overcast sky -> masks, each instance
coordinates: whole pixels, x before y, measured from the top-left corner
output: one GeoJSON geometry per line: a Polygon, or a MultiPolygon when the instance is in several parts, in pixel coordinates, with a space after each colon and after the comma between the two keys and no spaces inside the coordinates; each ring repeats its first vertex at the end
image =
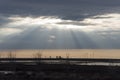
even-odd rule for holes
{"type": "Polygon", "coordinates": [[[64,48],[73,49],[120,49],[120,0],[0,0],[0,49],[66,49],[64,48]]]}

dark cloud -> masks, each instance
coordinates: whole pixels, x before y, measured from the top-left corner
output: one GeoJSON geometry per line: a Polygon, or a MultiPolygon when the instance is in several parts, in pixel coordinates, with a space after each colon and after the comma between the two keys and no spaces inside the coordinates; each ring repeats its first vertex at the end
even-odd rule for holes
{"type": "Polygon", "coordinates": [[[55,15],[63,18],[64,19],[80,20],[85,18],[88,17],[95,15],[106,13],[115,12],[118,12],[117,10],[115,11],[114,10],[113,8],[119,7],[120,3],[120,1],[118,0],[103,0],[105,1],[97,0],[0,0],[0,14],[9,15],[15,15],[28,16],[30,15],[34,16],[47,15],[52,16],[50,15],[55,15]]]}

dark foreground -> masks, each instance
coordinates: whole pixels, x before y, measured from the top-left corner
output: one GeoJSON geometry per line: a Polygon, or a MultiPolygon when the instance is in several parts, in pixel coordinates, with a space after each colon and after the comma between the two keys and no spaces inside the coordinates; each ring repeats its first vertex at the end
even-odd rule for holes
{"type": "Polygon", "coordinates": [[[0,80],[120,80],[120,76],[118,74],[104,73],[98,73],[100,72],[96,73],[89,73],[83,72],[85,73],[74,73],[68,72],[70,73],[60,72],[55,72],[49,71],[51,72],[47,71],[49,72],[40,71],[42,72],[27,72],[21,71],[19,72],[15,72],[11,73],[13,72],[5,73],[0,73],[0,80]]]}
{"type": "MultiPolygon", "coordinates": [[[[11,63],[10,65],[7,65],[6,68],[7,71],[1,71],[0,74],[0,80],[120,80],[120,67],[114,66],[115,67],[109,66],[93,66],[83,65],[85,66],[81,65],[79,66],[73,65],[69,66],[71,65],[56,64],[58,65],[54,64],[41,64],[34,66],[36,65],[20,65],[20,64],[17,66],[15,64],[13,65],[17,67],[13,67],[12,67],[11,63]]],[[[5,66],[1,66],[4,67],[5,70],[5,66]]]]}
{"type": "Polygon", "coordinates": [[[120,66],[116,66],[111,64],[109,66],[103,65],[88,65],[87,63],[83,65],[81,65],[75,64],[66,60],[65,61],[57,62],[41,61],[41,60],[34,62],[17,62],[12,60],[8,62],[2,61],[4,62],[0,62],[0,80],[120,80],[120,66]]]}

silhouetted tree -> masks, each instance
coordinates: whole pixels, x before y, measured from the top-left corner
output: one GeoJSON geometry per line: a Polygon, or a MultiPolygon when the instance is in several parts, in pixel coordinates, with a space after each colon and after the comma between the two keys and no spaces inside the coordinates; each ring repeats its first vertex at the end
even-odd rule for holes
{"type": "MultiPolygon", "coordinates": [[[[2,58],[2,53],[0,51],[0,58],[2,58]]],[[[1,59],[0,61],[1,63],[1,59]]]]}
{"type": "Polygon", "coordinates": [[[58,56],[56,56],[56,59],[58,59],[58,56]]]}
{"type": "Polygon", "coordinates": [[[42,52],[40,51],[36,53],[35,52],[34,58],[42,58],[42,52]]]}
{"type": "Polygon", "coordinates": [[[16,53],[14,53],[11,51],[10,51],[7,56],[9,58],[13,58],[11,59],[16,58],[16,53]]]}
{"type": "Polygon", "coordinates": [[[0,51],[0,58],[2,58],[2,53],[0,51]]]}
{"type": "Polygon", "coordinates": [[[70,55],[69,53],[66,53],[66,58],[69,59],[70,55]]]}
{"type": "Polygon", "coordinates": [[[35,57],[33,58],[40,59],[36,61],[40,63],[41,63],[42,53],[43,52],[39,50],[38,52],[33,55],[35,57]]]}
{"type": "Polygon", "coordinates": [[[66,63],[69,64],[69,62],[70,64],[69,59],[70,54],[68,53],[66,53],[66,60],[67,58],[66,63]]]}
{"type": "Polygon", "coordinates": [[[16,57],[16,53],[14,53],[11,51],[7,54],[7,58],[11,59],[10,62],[14,62],[14,60],[16,57]]]}

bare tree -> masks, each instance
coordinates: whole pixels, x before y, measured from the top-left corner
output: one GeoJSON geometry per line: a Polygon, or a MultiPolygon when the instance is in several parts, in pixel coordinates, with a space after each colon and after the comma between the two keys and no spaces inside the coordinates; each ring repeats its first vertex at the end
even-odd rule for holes
{"type": "Polygon", "coordinates": [[[2,53],[0,51],[0,58],[2,58],[2,53]]]}
{"type": "Polygon", "coordinates": [[[41,63],[42,53],[43,52],[39,50],[39,51],[32,56],[37,59],[38,59],[37,62],[40,63],[41,63]]]}
{"type": "Polygon", "coordinates": [[[34,53],[34,58],[40,58],[41,60],[42,56],[42,52],[40,51],[38,51],[35,55],[34,53]]]}
{"type": "MultiPolygon", "coordinates": [[[[0,60],[2,57],[2,53],[0,51],[0,60]]],[[[1,59],[0,61],[1,63],[1,59]]]]}
{"type": "Polygon", "coordinates": [[[69,59],[70,55],[68,51],[68,49],[66,49],[66,58],[69,59]]]}
{"type": "Polygon", "coordinates": [[[9,58],[16,58],[16,53],[14,53],[11,51],[10,51],[7,56],[9,58]]]}
{"type": "Polygon", "coordinates": [[[70,54],[68,53],[66,53],[66,58],[69,59],[70,58],[70,54]]]}
{"type": "Polygon", "coordinates": [[[11,59],[8,61],[11,62],[15,62],[15,60],[14,60],[16,57],[16,53],[14,53],[11,51],[7,54],[7,58],[11,59]]]}
{"type": "Polygon", "coordinates": [[[67,58],[66,62],[67,64],[71,63],[69,61],[70,55],[68,51],[68,49],[66,49],[67,53],[66,51],[66,60],[67,58]]]}

